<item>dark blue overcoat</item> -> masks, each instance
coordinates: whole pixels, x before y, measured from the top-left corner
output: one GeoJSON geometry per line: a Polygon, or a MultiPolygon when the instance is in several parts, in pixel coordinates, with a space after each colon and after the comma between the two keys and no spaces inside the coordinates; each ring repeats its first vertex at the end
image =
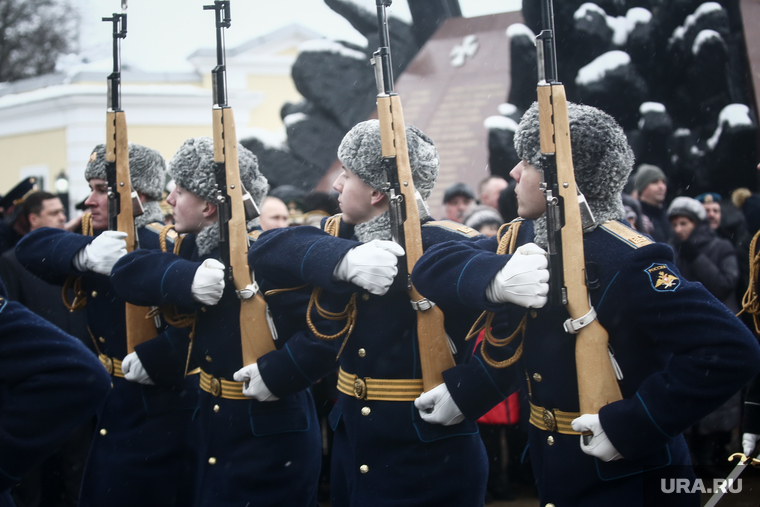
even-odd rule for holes
{"type": "MultiPolygon", "coordinates": [[[[413,507],[428,506],[475,507],[483,505],[487,475],[487,458],[474,420],[447,427],[432,425],[422,421],[412,401],[386,401],[359,399],[341,392],[329,419],[335,433],[332,461],[331,488],[333,506],[363,506],[413,507]]],[[[338,359],[341,369],[350,374],[377,379],[421,379],[415,314],[406,291],[406,278],[399,275],[387,295],[374,296],[352,284],[333,280],[333,272],[347,251],[359,245],[350,225],[342,223],[338,238],[311,226],[265,231],[252,248],[249,257],[251,265],[270,284],[280,288],[310,284],[325,289],[319,303],[329,311],[340,312],[354,293],[358,293],[356,325],[338,359]]],[[[291,340],[284,349],[265,355],[259,362],[265,382],[275,394],[292,392],[306,387],[337,367],[336,357],[345,337],[330,341],[316,340],[313,335],[301,334],[298,340],[291,340]]],[[[454,356],[457,363],[466,363],[472,355],[472,342],[463,341],[474,319],[441,305],[445,315],[446,330],[456,351],[454,356]]],[[[450,240],[469,240],[470,229],[464,228],[464,233],[435,222],[422,226],[423,247],[450,240]]],[[[277,308],[283,295],[270,297],[270,304],[277,308]]],[[[315,311],[314,320],[321,321],[315,311]]]]}
{"type": "MultiPolygon", "coordinates": [[[[111,393],[99,411],[97,427],[87,460],[80,497],[80,507],[152,505],[157,507],[190,505],[191,471],[188,464],[193,452],[189,442],[190,423],[198,402],[197,377],[185,378],[167,363],[166,374],[156,375],[156,385],[141,385],[113,375],[111,393]]],[[[41,228],[26,235],[16,248],[19,262],[36,275],[49,283],[62,285],[69,276],[80,276],[87,299],[86,308],[89,329],[94,343],[102,357],[121,361],[127,353],[125,318],[125,300],[117,295],[108,276],[76,270],[72,262],[76,253],[95,238],[48,227],[41,228]]],[[[158,237],[155,229],[146,227],[138,229],[140,243],[143,248],[159,248],[158,237]]],[[[167,341],[167,334],[179,333],[186,335],[190,330],[178,331],[170,327],[154,340],[167,341]]],[[[150,341],[136,347],[142,360],[141,347],[149,346],[150,341]]]]}
{"type": "MultiPolygon", "coordinates": [[[[694,480],[689,454],[682,432],[730,398],[760,369],[760,347],[744,325],[700,284],[683,279],[675,266],[671,247],[647,239],[621,223],[603,225],[583,237],[590,301],[609,336],[610,349],[624,376],[619,382],[624,399],[601,408],[599,415],[605,433],[624,459],[607,463],[581,452],[578,435],[564,434],[530,425],[529,437],[530,457],[540,493],[541,505],[582,506],[699,505],[699,494],[662,494],[660,481],[678,478],[694,480]]],[[[511,256],[496,254],[496,238],[471,243],[451,242],[428,249],[418,264],[412,280],[422,293],[447,304],[497,312],[493,333],[501,339],[511,334],[524,316],[528,316],[522,356],[512,367],[497,370],[487,365],[478,350],[475,361],[443,373],[453,399],[468,417],[477,417],[519,387],[536,407],[573,413],[579,411],[575,358],[575,337],[565,332],[562,324],[569,316],[564,306],[529,310],[511,304],[495,305],[485,298],[486,287],[511,256]]],[[[490,346],[487,354],[498,361],[512,356],[522,339],[519,335],[513,343],[501,349],[490,346]]],[[[525,221],[520,230],[517,246],[533,241],[533,223],[525,221]]]]}

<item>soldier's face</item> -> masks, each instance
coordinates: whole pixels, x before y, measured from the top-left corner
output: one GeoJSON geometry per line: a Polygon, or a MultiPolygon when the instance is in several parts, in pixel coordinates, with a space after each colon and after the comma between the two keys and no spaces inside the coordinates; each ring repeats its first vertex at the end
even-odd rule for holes
{"type": "Polygon", "coordinates": [[[342,172],[334,182],[333,187],[339,194],[338,200],[343,215],[342,219],[347,223],[356,225],[367,221],[375,216],[375,210],[373,206],[373,198],[379,193],[363,181],[348,169],[344,166],[342,172]]]}
{"type": "Polygon", "coordinates": [[[93,178],[88,181],[91,191],[90,196],[85,200],[85,204],[92,216],[92,227],[96,230],[106,230],[108,227],[108,208],[107,183],[104,179],[93,178]]]}
{"type": "Polygon", "coordinates": [[[167,203],[172,206],[175,224],[175,230],[179,233],[198,233],[215,219],[215,206],[189,191],[177,185],[167,198],[167,203]],[[210,213],[213,206],[213,215],[210,213]]]}
{"type": "Polygon", "coordinates": [[[524,160],[522,160],[511,170],[510,175],[517,183],[515,190],[518,206],[518,213],[520,217],[531,220],[539,218],[546,210],[546,203],[544,195],[541,190],[540,185],[542,178],[541,172],[524,160]]]}

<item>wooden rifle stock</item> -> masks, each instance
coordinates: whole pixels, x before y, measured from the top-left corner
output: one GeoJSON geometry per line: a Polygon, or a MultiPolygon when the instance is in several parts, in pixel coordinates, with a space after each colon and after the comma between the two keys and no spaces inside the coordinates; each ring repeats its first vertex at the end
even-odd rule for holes
{"type": "MultiPolygon", "coordinates": [[[[238,162],[237,140],[233,113],[231,108],[213,108],[214,161],[218,164],[224,164],[227,184],[227,189],[220,189],[229,196],[231,216],[228,223],[229,257],[235,288],[239,291],[247,288],[252,282],[250,269],[248,263],[248,239],[241,181],[238,162]]],[[[253,364],[263,355],[275,349],[273,338],[267,322],[267,305],[259,292],[247,299],[241,299],[240,321],[241,345],[244,365],[253,364]]]]}
{"type": "MultiPolygon", "coordinates": [[[[400,98],[397,94],[378,96],[377,102],[380,125],[382,152],[383,157],[395,157],[401,191],[406,209],[406,220],[404,224],[404,234],[407,268],[410,275],[417,261],[423,253],[419,212],[409,159],[404,121],[400,98]]],[[[424,390],[428,391],[443,383],[442,372],[456,365],[446,335],[443,312],[436,305],[426,310],[417,310],[417,331],[424,390]]],[[[412,301],[420,301],[422,297],[412,285],[409,294],[412,301]]]]}
{"type": "MultiPolygon", "coordinates": [[[[132,252],[137,246],[138,242],[134,222],[134,209],[132,199],[132,189],[129,166],[129,155],[126,120],[124,111],[108,111],[107,115],[106,136],[106,149],[105,158],[107,163],[115,163],[116,169],[116,186],[110,190],[119,194],[120,203],[116,230],[126,233],[127,252],[132,252]]],[[[157,336],[157,332],[153,318],[145,317],[152,309],[125,303],[127,348],[128,353],[134,352],[135,346],[157,336]]]]}
{"type": "MultiPolygon", "coordinates": [[[[561,230],[563,271],[567,294],[567,309],[572,319],[577,319],[587,314],[590,308],[585,272],[585,260],[583,242],[583,230],[573,166],[567,105],[564,87],[560,84],[539,84],[538,95],[541,153],[555,153],[559,193],[564,204],[564,225],[561,230]]],[[[582,328],[576,336],[576,349],[575,353],[580,409],[581,414],[597,414],[600,408],[615,401],[621,400],[622,396],[608,352],[608,333],[595,318],[590,324],[582,328]]]]}

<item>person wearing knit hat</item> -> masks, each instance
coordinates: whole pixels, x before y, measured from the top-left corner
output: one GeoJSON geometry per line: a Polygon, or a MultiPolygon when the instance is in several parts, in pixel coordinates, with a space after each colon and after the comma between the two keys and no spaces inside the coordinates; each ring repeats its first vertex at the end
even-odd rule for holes
{"type": "MultiPolygon", "coordinates": [[[[370,120],[358,124],[346,134],[337,151],[344,169],[333,184],[343,214],[324,219],[321,227],[292,227],[265,231],[251,249],[251,267],[264,274],[267,287],[284,288],[306,285],[306,295],[319,286],[319,306],[336,314],[348,309],[349,323],[326,319],[312,312],[313,325],[330,326],[329,332],[288,343],[288,349],[267,353],[248,374],[260,378],[265,389],[255,388],[252,393],[259,400],[269,391],[280,397],[305,389],[339,367],[338,398],[330,417],[334,432],[331,477],[331,492],[333,505],[360,505],[395,506],[401,501],[409,505],[483,505],[488,467],[486,453],[474,421],[452,421],[458,423],[445,428],[422,421],[412,409],[412,402],[423,390],[417,338],[417,315],[409,300],[404,249],[392,241],[378,120],[370,120]],[[404,392],[391,393],[387,386],[406,385],[404,392]],[[446,462],[445,468],[432,465],[446,462]]],[[[430,196],[438,174],[439,158],[433,141],[418,129],[407,124],[406,135],[413,181],[416,189],[423,250],[446,241],[468,241],[478,234],[471,229],[449,221],[432,222],[424,200],[430,196]]],[[[463,310],[452,311],[442,305],[446,333],[449,338],[455,363],[470,361],[474,342],[464,341],[474,316],[463,310]]],[[[280,297],[271,300],[274,309],[287,301],[280,297]]]]}
{"type": "Polygon", "coordinates": [[[547,160],[540,155],[538,108],[534,103],[523,117],[514,135],[516,152],[522,159],[512,171],[521,219],[514,222],[502,238],[432,245],[417,263],[411,277],[416,289],[442,307],[465,307],[475,312],[493,311],[492,341],[485,340],[471,361],[443,372],[444,388],[424,393],[415,403],[423,420],[447,426],[456,415],[470,421],[479,417],[519,387],[530,400],[529,450],[541,504],[599,506],[694,505],[699,503],[699,493],[661,492],[660,481],[675,477],[695,481],[683,432],[734,395],[760,368],[760,346],[742,323],[703,286],[681,275],[668,245],[654,242],[627,225],[620,194],[634,161],[623,130],[607,113],[590,106],[567,103],[575,179],[594,216],[594,224],[583,232],[583,241],[589,301],[597,321],[608,333],[611,366],[624,399],[602,406],[598,413],[581,413],[575,364],[576,334],[587,322],[571,321],[564,305],[546,305],[548,289],[558,279],[547,271],[545,214],[547,201],[541,187],[547,160]]]}
{"type": "MultiPolygon", "coordinates": [[[[133,351],[128,348],[125,301],[116,291],[111,276],[113,265],[127,253],[126,233],[108,230],[108,202],[104,145],[97,145],[92,152],[84,173],[92,191],[86,200],[92,220],[83,220],[83,234],[43,227],[27,234],[15,249],[19,262],[35,275],[48,283],[76,287],[77,298],[66,303],[73,311],[84,308],[90,337],[101,362],[111,377],[112,387],[98,414],[95,437],[90,446],[79,495],[80,505],[132,506],[144,503],[146,498],[161,505],[190,505],[191,478],[187,471],[190,426],[198,398],[197,380],[184,376],[185,355],[169,361],[155,351],[165,348],[171,334],[183,335],[187,341],[190,329],[180,331],[167,327],[162,319],[150,319],[148,323],[155,323],[148,336],[140,337],[133,351]],[[146,365],[150,365],[150,376],[146,371],[146,365]]],[[[136,144],[130,144],[128,149],[132,187],[136,190],[143,205],[143,214],[135,218],[135,233],[139,241],[139,253],[161,248],[162,213],[157,201],[162,195],[166,169],[163,157],[155,150],[136,144]]]]}
{"type": "Polygon", "coordinates": [[[651,236],[656,241],[667,242],[671,237],[671,230],[668,223],[667,210],[664,204],[667,194],[667,178],[659,167],[647,164],[641,164],[634,174],[634,188],[640,202],[643,214],[647,217],[652,224],[651,236]]]}
{"type": "MultiPolygon", "coordinates": [[[[691,281],[699,282],[733,313],[738,313],[740,309],[738,295],[736,290],[740,279],[740,269],[736,250],[731,242],[718,236],[717,232],[710,227],[704,207],[697,199],[681,196],[674,199],[668,209],[668,214],[675,234],[671,241],[676,254],[676,264],[683,277],[691,281]]],[[[696,469],[706,471],[719,469],[728,457],[726,451],[716,451],[725,447],[730,440],[732,432],[740,426],[741,396],[737,394],[693,426],[690,448],[696,469]]]]}
{"type": "Polygon", "coordinates": [[[497,210],[489,206],[483,205],[479,205],[474,207],[468,216],[464,220],[464,225],[471,228],[488,237],[495,236],[499,228],[504,222],[501,216],[497,210]]]}
{"type": "MultiPolygon", "coordinates": [[[[139,251],[128,254],[113,269],[112,279],[118,293],[134,304],[162,307],[172,305],[185,309],[182,313],[195,313],[192,344],[186,335],[177,336],[163,351],[168,362],[174,355],[182,358],[182,370],[200,367],[201,389],[195,422],[197,435],[192,499],[187,505],[218,505],[222,498],[225,505],[313,505],[316,501],[321,455],[321,437],[313,400],[307,391],[290,394],[269,391],[266,396],[268,403],[247,398],[244,390],[257,383],[255,377],[240,378],[236,373],[246,366],[241,346],[241,298],[234,284],[226,280],[220,241],[219,209],[217,205],[213,140],[207,136],[185,140],[168,164],[168,170],[176,185],[167,199],[174,214],[176,232],[184,235],[179,252],[139,251]]],[[[227,181],[229,186],[242,184],[256,205],[260,206],[268,189],[268,182],[259,170],[256,155],[238,144],[239,183],[227,181]]],[[[300,326],[308,332],[302,314],[299,320],[273,311],[274,320],[264,319],[255,325],[268,327],[275,339],[275,347],[284,349],[300,326]]],[[[258,218],[246,222],[250,241],[255,240],[259,222],[258,218]]],[[[300,303],[296,292],[287,296],[299,308],[305,308],[309,297],[300,303]]],[[[152,364],[143,364],[148,375],[153,376],[152,364]]],[[[255,293],[259,286],[254,282],[249,288],[255,293]]]]}

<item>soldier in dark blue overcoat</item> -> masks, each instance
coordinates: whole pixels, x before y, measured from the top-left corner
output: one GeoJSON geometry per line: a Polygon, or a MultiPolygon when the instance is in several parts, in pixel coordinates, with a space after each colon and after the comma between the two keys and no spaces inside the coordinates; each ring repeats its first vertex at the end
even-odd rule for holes
{"type": "MultiPolygon", "coordinates": [[[[16,248],[19,262],[47,282],[62,285],[71,277],[80,279],[75,286],[80,300],[84,297],[89,331],[101,362],[112,378],[113,389],[98,413],[97,427],[85,469],[79,505],[83,507],[151,505],[156,506],[189,506],[190,470],[187,464],[192,454],[188,441],[191,419],[198,402],[197,378],[184,378],[184,369],[167,362],[160,369],[162,373],[151,380],[139,366],[131,369],[136,353],[127,355],[125,312],[125,301],[115,293],[109,275],[113,264],[127,251],[123,233],[106,231],[108,224],[104,144],[94,149],[85,172],[92,192],[85,202],[90,211],[92,236],[43,227],[25,236],[16,248]]],[[[144,214],[134,220],[141,247],[159,248],[158,230],[163,216],[157,201],[162,196],[166,163],[157,151],[130,143],[129,150],[131,184],[143,201],[144,214]]],[[[188,335],[189,331],[169,328],[154,339],[158,342],[168,341],[171,334],[188,335]]],[[[149,341],[136,346],[136,351],[153,346],[149,341]]]]}
{"type": "Polygon", "coordinates": [[[475,419],[520,386],[530,405],[529,450],[542,505],[585,506],[700,505],[700,489],[713,486],[696,484],[682,432],[731,397],[760,369],[760,347],[744,325],[700,284],[684,280],[676,267],[670,246],[652,241],[626,226],[620,194],[634,161],[623,131],[610,116],[592,107],[568,104],[575,178],[595,218],[584,236],[586,275],[591,302],[599,322],[609,334],[609,352],[624,399],[605,405],[598,414],[580,414],[575,363],[575,337],[564,330],[570,315],[564,307],[545,307],[549,279],[544,249],[547,245],[545,199],[539,187],[545,162],[539,153],[538,113],[535,103],[524,116],[515,135],[515,148],[522,161],[513,169],[520,216],[515,252],[510,255],[497,255],[497,238],[470,243],[453,242],[430,248],[418,263],[412,278],[419,291],[439,303],[495,312],[492,335],[503,340],[524,325],[512,342],[502,347],[485,344],[471,363],[444,371],[445,389],[423,394],[418,402],[423,418],[444,424],[454,413],[475,419]],[[688,480],[688,492],[671,487],[678,480],[688,480]],[[582,431],[594,432],[589,442],[581,439],[582,431]]]}
{"type": "Polygon", "coordinates": [[[14,507],[9,490],[31,468],[40,462],[68,438],[72,431],[94,415],[99,406],[108,396],[110,379],[97,360],[78,339],[67,334],[21,305],[6,298],[5,288],[0,281],[0,384],[2,391],[0,407],[0,507],[14,507]]]}
{"type": "MultiPolygon", "coordinates": [[[[195,420],[198,455],[195,474],[194,504],[200,507],[237,507],[241,505],[311,507],[317,506],[317,489],[321,460],[321,438],[313,401],[308,391],[297,392],[265,403],[247,398],[243,393],[243,383],[234,381],[234,374],[243,367],[240,326],[240,301],[233,285],[224,283],[224,267],[221,262],[214,173],[213,141],[207,137],[188,139],[170,161],[169,170],[177,186],[166,200],[172,205],[177,233],[185,233],[180,254],[142,250],[126,255],[114,266],[112,278],[117,291],[130,302],[140,305],[176,305],[183,314],[196,312],[189,368],[201,367],[200,401],[195,420]]],[[[268,189],[266,178],[259,173],[256,157],[241,145],[238,149],[240,174],[243,185],[258,205],[268,189]]],[[[188,341],[175,341],[173,349],[188,351],[188,341]]],[[[281,348],[288,337],[280,333],[275,345],[281,348]]],[[[249,221],[249,229],[256,226],[256,221],[249,221]]],[[[168,348],[164,351],[170,356],[174,353],[168,348]]]]}
{"type": "MultiPolygon", "coordinates": [[[[332,506],[341,506],[437,506],[476,507],[484,504],[488,460],[474,420],[445,427],[422,421],[412,402],[423,391],[415,313],[407,293],[406,276],[398,276],[397,257],[405,252],[391,238],[387,196],[382,192],[385,176],[381,164],[379,121],[372,120],[356,125],[343,139],[337,154],[345,167],[333,186],[338,191],[342,214],[324,221],[321,230],[309,226],[265,231],[253,246],[249,257],[252,267],[271,284],[282,289],[306,284],[323,290],[317,301],[327,312],[339,313],[348,307],[348,323],[353,329],[337,337],[345,321],[340,321],[332,340],[316,340],[313,335],[301,334],[280,350],[261,357],[255,372],[246,372],[259,383],[257,395],[285,395],[305,388],[339,366],[339,398],[328,419],[335,433],[332,457],[331,484],[332,506]]],[[[439,160],[433,141],[413,126],[406,126],[410,161],[420,209],[423,249],[448,240],[470,240],[476,233],[458,223],[431,221],[424,199],[428,197],[437,179],[439,160]]],[[[466,363],[472,355],[472,343],[464,340],[473,319],[442,305],[450,345],[457,363],[466,363]]],[[[269,297],[271,307],[278,307],[282,294],[269,297]]],[[[327,320],[312,312],[312,323],[327,320]]]]}

